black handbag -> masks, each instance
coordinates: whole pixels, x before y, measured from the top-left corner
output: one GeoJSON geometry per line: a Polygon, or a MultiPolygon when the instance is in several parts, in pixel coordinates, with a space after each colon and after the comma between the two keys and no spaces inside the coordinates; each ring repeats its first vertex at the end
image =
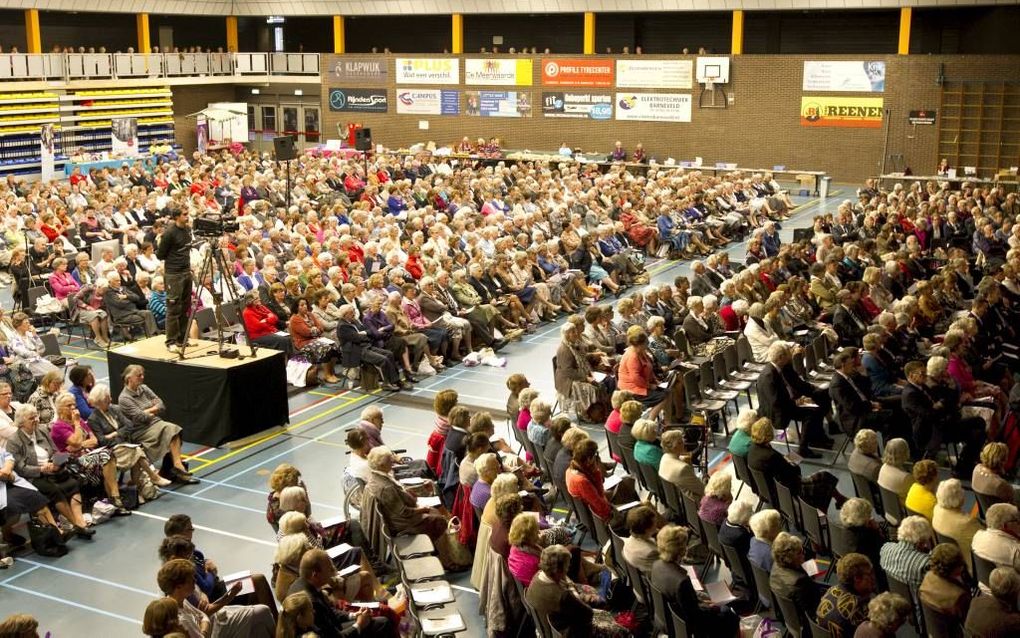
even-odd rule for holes
{"type": "Polygon", "coordinates": [[[52,557],[58,557],[63,556],[68,553],[68,549],[58,529],[50,525],[30,520],[28,524],[28,529],[31,545],[34,551],[41,556],[52,557]]]}

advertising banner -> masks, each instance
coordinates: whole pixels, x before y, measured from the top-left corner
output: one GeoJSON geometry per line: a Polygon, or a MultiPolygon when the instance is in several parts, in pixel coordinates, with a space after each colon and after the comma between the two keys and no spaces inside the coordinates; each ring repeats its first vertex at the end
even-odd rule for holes
{"type": "Polygon", "coordinates": [[[116,156],[133,156],[138,155],[138,127],[136,118],[111,118],[112,130],[112,137],[111,152],[116,156]]]}
{"type": "Polygon", "coordinates": [[[55,135],[53,123],[44,123],[41,128],[40,144],[41,180],[46,181],[53,179],[54,175],[55,135]]]}
{"type": "Polygon", "coordinates": [[[617,93],[615,100],[617,120],[640,121],[690,122],[692,114],[692,94],[662,93],[617,93]]]}
{"type": "Polygon", "coordinates": [[[609,88],[613,86],[613,62],[608,60],[603,61],[582,59],[542,59],[542,84],[548,86],[567,86],[609,88]]]}
{"type": "Polygon", "coordinates": [[[533,82],[533,61],[529,59],[465,59],[465,85],[526,86],[531,86],[533,82]]]}
{"type": "Polygon", "coordinates": [[[532,111],[531,96],[529,92],[502,91],[465,91],[466,105],[465,113],[470,116],[497,117],[531,117],[532,111]]]}
{"type": "Polygon", "coordinates": [[[803,69],[803,91],[864,92],[884,92],[886,70],[884,61],[805,61],[803,69]]]}
{"type": "Polygon", "coordinates": [[[801,101],[801,126],[818,127],[877,128],[882,127],[883,111],[883,98],[828,97],[816,96],[804,96],[801,101]]]}
{"type": "Polygon", "coordinates": [[[937,112],[936,110],[910,110],[908,117],[909,124],[920,125],[934,125],[936,120],[937,112]]]}
{"type": "Polygon", "coordinates": [[[383,88],[373,89],[331,88],[329,92],[329,110],[335,112],[363,112],[386,113],[388,109],[388,103],[387,90],[383,88]]]}
{"type": "Polygon", "coordinates": [[[693,62],[689,60],[667,60],[630,59],[616,61],[616,86],[620,88],[664,88],[691,89],[693,85],[693,62]]]}
{"type": "Polygon", "coordinates": [[[396,113],[401,114],[434,115],[456,115],[460,114],[459,92],[454,90],[396,88],[396,113]]]}
{"type": "Polygon", "coordinates": [[[456,58],[396,58],[396,84],[458,84],[460,80],[460,60],[456,58]]]}
{"type": "Polygon", "coordinates": [[[613,110],[613,96],[609,94],[601,94],[562,92],[543,92],[542,112],[545,117],[589,119],[600,120],[607,120],[612,118],[613,110]]]}
{"type": "Polygon", "coordinates": [[[388,78],[388,62],[384,60],[364,60],[338,59],[331,70],[332,78],[339,82],[360,82],[385,83],[388,78]]]}

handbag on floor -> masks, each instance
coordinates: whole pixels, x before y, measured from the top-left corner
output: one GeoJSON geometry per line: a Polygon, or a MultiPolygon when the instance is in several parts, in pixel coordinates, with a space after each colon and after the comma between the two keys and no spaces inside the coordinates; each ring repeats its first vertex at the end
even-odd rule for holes
{"type": "Polygon", "coordinates": [[[52,557],[59,557],[67,554],[68,550],[58,529],[50,525],[30,520],[27,526],[31,545],[34,551],[41,556],[52,557]]]}
{"type": "Polygon", "coordinates": [[[447,572],[459,572],[470,568],[473,564],[473,556],[470,550],[459,541],[460,527],[460,519],[454,515],[449,521],[446,533],[438,539],[436,546],[441,563],[447,572]]]}

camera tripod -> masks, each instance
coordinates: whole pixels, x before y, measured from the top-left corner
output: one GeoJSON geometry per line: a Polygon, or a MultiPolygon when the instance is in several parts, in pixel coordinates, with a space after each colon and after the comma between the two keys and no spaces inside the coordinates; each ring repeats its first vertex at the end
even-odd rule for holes
{"type": "MultiPolygon", "coordinates": [[[[243,355],[238,348],[229,347],[224,344],[224,323],[222,311],[223,299],[222,290],[214,284],[212,288],[214,321],[216,325],[217,351],[204,353],[196,356],[210,356],[214,354],[227,359],[243,359],[247,356],[256,357],[257,345],[252,342],[243,321],[241,321],[241,332],[250,351],[250,355],[243,355]]],[[[210,248],[203,259],[197,279],[197,287],[201,287],[204,283],[206,276],[213,276],[217,270],[224,277],[229,277],[230,270],[216,238],[207,238],[210,248]]],[[[196,303],[191,308],[184,330],[185,341],[178,353],[179,360],[184,360],[188,345],[188,339],[198,311],[196,303]]],[[[226,288],[229,303],[234,303],[240,313],[239,297],[233,285],[227,283],[226,288]]],[[[190,303],[190,299],[182,302],[190,303]]]]}

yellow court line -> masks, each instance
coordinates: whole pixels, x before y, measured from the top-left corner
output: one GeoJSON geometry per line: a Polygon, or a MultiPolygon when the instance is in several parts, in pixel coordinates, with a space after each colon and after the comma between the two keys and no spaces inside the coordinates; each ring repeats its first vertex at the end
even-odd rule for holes
{"type": "Polygon", "coordinates": [[[281,430],[256,440],[237,449],[198,465],[190,470],[193,473],[207,468],[248,450],[255,446],[273,439],[349,406],[371,397],[378,392],[378,390],[370,394],[363,395],[342,403],[320,413],[289,426],[281,430]]]}

